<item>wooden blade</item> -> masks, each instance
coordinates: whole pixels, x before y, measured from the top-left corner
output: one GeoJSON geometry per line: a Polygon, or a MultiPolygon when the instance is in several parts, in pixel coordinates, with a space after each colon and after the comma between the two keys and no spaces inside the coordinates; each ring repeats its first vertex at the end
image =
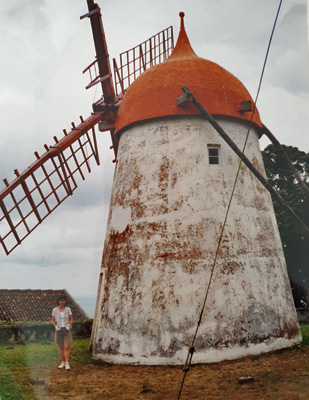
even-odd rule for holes
{"type": "Polygon", "coordinates": [[[100,7],[91,0],[87,0],[89,13],[79,17],[82,19],[88,17],[90,19],[96,54],[96,60],[87,67],[83,72],[84,73],[89,70],[91,79],[90,83],[86,87],[87,89],[98,83],[101,83],[105,103],[110,104],[115,103],[115,93],[113,84],[108,51],[101,15],[100,7]],[[90,70],[94,69],[94,75],[93,77],[90,70]],[[96,67],[98,68],[98,72],[96,71],[96,67]]]}
{"type": "Polygon", "coordinates": [[[113,60],[114,75],[115,83],[116,95],[121,97],[125,92],[125,91],[139,75],[147,69],[164,61],[168,58],[174,49],[173,29],[172,25],[131,49],[120,54],[119,59],[119,66],[114,58],[113,60]]]}
{"type": "Polygon", "coordinates": [[[69,196],[72,195],[77,186],[76,180],[78,176],[85,180],[85,172],[91,173],[90,159],[94,158],[97,164],[100,164],[95,132],[95,126],[100,122],[102,115],[98,113],[92,115],[84,121],[81,117],[81,122],[77,127],[72,122],[72,130],[68,133],[64,130],[65,135],[60,141],[54,136],[55,144],[49,147],[45,145],[46,152],[41,156],[36,152],[36,161],[21,173],[15,170],[16,178],[10,183],[4,178],[5,187],[0,193],[0,241],[7,255],[14,249],[50,214],[69,196]]]}

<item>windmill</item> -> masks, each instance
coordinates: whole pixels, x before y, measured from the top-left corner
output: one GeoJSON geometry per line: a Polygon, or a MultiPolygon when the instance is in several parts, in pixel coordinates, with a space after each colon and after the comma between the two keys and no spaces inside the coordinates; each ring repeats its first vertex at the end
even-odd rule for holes
{"type": "MultiPolygon", "coordinates": [[[[216,222],[223,214],[226,192],[221,188],[222,201],[215,203],[219,193],[214,185],[216,172],[209,170],[209,166],[220,166],[221,159],[230,160],[229,174],[236,163],[222,141],[202,118],[192,102],[193,96],[187,90],[177,104],[183,84],[177,80],[177,90],[165,90],[152,82],[163,82],[167,72],[159,66],[174,67],[178,62],[201,63],[189,44],[181,14],[181,32],[174,52],[172,28],[168,28],[120,56],[120,62],[110,63],[99,8],[92,0],[88,0],[89,12],[82,17],[91,21],[97,57],[83,72],[90,72],[89,88],[96,84],[102,86],[103,98],[93,104],[93,114],[78,125],[73,124],[71,132],[65,131],[62,140],[55,139],[54,146],[47,146],[44,155],[35,154],[37,159],[23,174],[16,171],[16,179],[10,183],[5,181],[6,187],[1,193],[2,220],[8,229],[1,236],[1,243],[7,255],[23,240],[77,188],[76,175],[85,178],[85,172],[90,172],[90,158],[99,163],[95,131],[97,125],[100,131],[110,131],[116,166],[115,179],[105,248],[100,278],[96,313],[92,339],[94,356],[113,362],[169,363],[182,363],[183,349],[188,340],[202,295],[201,287],[205,287],[209,274],[208,265],[213,254],[220,227],[216,222]],[[186,219],[172,218],[170,203],[181,214],[180,203],[187,204],[186,219]],[[205,209],[206,187],[213,187],[213,197],[205,209]],[[212,179],[208,182],[200,175],[206,166],[212,179]],[[190,160],[195,159],[197,169],[193,175],[190,160]],[[204,143],[204,153],[199,155],[200,143],[204,143]],[[176,135],[184,131],[189,133],[183,138],[176,135]],[[187,195],[182,191],[189,188],[191,204],[187,195]],[[208,215],[207,220],[199,214],[201,210],[208,215]],[[192,171],[181,177],[179,171],[192,171]],[[176,167],[183,154],[185,160],[176,167]],[[143,175],[139,167],[147,166],[143,175]],[[182,307],[187,310],[182,316],[180,311],[182,307]],[[177,157],[169,146],[178,151],[177,157]],[[144,130],[145,120],[149,126],[144,130]],[[113,71],[115,84],[111,77],[113,71]],[[189,223],[191,217],[196,220],[189,223]]],[[[198,338],[197,361],[219,360],[288,346],[300,339],[296,315],[290,295],[283,256],[269,195],[258,187],[247,172],[243,172],[249,198],[258,205],[254,214],[244,212],[242,202],[234,211],[234,226],[224,241],[233,245],[224,247],[233,256],[221,254],[228,266],[226,272],[221,264],[221,278],[211,302],[222,305],[222,299],[243,289],[243,295],[238,302],[250,301],[237,316],[217,315],[212,311],[198,338]],[[246,232],[251,241],[245,242],[244,227],[258,224],[269,232],[276,245],[269,247],[259,230],[246,232]],[[222,289],[228,285],[226,276],[234,276],[235,288],[222,289]],[[243,261],[239,254],[245,249],[252,248],[243,261]],[[279,291],[278,298],[264,299],[274,291],[279,291]],[[249,261],[253,255],[257,258],[255,270],[249,261]],[[259,277],[265,272],[270,273],[265,282],[259,277]],[[245,277],[239,283],[240,270],[245,271],[245,277]],[[257,255],[256,247],[262,248],[262,256],[257,255]],[[254,293],[258,281],[260,293],[254,293]]],[[[220,90],[215,90],[216,101],[208,109],[211,114],[224,116],[221,125],[238,132],[251,120],[252,100],[246,90],[218,67],[211,66],[211,81],[216,83],[216,75],[232,82],[241,93],[233,99],[234,108],[222,99],[220,90]],[[214,104],[225,105],[224,110],[216,108],[214,104]],[[225,116],[233,120],[226,123],[225,116]]],[[[257,149],[257,140],[264,128],[256,112],[252,122],[255,129],[250,145],[253,158],[262,172],[261,159],[257,149]]],[[[188,85],[195,95],[203,97],[203,87],[209,95],[209,81],[205,80],[200,88],[194,79],[188,85]]],[[[222,182],[228,186],[227,176],[221,171],[222,182]]],[[[198,78],[203,80],[203,64],[198,78]]],[[[240,305],[236,302],[232,307],[234,311],[240,305]]]]}

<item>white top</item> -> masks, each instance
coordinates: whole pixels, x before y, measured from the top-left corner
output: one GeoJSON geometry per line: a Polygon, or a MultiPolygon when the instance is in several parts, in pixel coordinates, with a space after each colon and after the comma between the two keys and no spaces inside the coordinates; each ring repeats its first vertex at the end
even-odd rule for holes
{"type": "MultiPolygon", "coordinates": [[[[65,327],[66,327],[65,316],[65,311],[62,311],[62,313],[59,309],[57,310],[57,306],[52,312],[52,316],[56,317],[56,310],[57,312],[58,310],[58,315],[59,321],[56,321],[57,325],[62,328],[65,327]]],[[[72,315],[71,309],[69,307],[65,307],[68,309],[68,315],[72,315]]]]}
{"type": "Polygon", "coordinates": [[[59,311],[60,319],[59,323],[60,321],[60,327],[65,327],[64,318],[64,311],[62,312],[59,311]]]}

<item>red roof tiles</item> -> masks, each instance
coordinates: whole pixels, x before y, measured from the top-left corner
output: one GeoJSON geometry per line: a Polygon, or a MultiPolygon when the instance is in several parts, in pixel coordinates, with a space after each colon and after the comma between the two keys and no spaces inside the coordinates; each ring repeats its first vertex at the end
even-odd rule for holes
{"type": "Polygon", "coordinates": [[[69,293],[65,289],[61,290],[34,290],[28,289],[24,290],[16,289],[11,290],[5,289],[0,289],[0,321],[18,322],[23,321],[51,321],[52,309],[57,306],[56,301],[60,295],[65,295],[67,298],[67,302],[72,311],[74,321],[82,321],[90,318],[86,313],[77,303],[69,293]]]}

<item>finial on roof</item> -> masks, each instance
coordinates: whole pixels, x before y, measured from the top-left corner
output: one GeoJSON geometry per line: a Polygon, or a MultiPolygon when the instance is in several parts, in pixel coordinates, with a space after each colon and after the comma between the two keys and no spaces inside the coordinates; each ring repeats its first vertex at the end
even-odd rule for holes
{"type": "Polygon", "coordinates": [[[180,12],[179,15],[181,19],[181,24],[180,28],[183,29],[184,29],[184,19],[185,13],[184,12],[180,12]]]}
{"type": "Polygon", "coordinates": [[[194,52],[191,46],[185,30],[184,23],[184,19],[185,13],[180,11],[179,15],[181,19],[180,31],[179,34],[176,45],[171,55],[167,61],[173,61],[177,59],[197,58],[198,57],[194,52]]]}

